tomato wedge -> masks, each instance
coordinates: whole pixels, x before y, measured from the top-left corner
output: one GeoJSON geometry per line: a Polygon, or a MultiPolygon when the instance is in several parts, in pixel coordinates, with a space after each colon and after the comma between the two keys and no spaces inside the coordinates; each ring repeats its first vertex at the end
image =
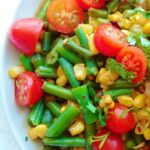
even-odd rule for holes
{"type": "Polygon", "coordinates": [[[111,24],[109,23],[105,24],[103,24],[98,27],[94,35],[94,42],[96,47],[100,52],[101,53],[104,55],[109,56],[107,57],[112,57],[116,56],[119,51],[124,47],[129,45],[128,41],[127,43],[127,38],[125,34],[122,31],[111,24]]]}
{"type": "Polygon", "coordinates": [[[33,105],[37,102],[39,101],[43,94],[43,92],[42,87],[43,83],[42,79],[35,74],[36,73],[30,72],[25,72],[23,73],[22,73],[16,78],[15,83],[15,97],[16,103],[20,106],[29,106],[33,105]]]}
{"type": "Polygon", "coordinates": [[[42,20],[34,18],[23,18],[18,20],[12,25],[9,36],[10,40],[20,51],[29,56],[33,55],[33,54],[35,51],[36,45],[39,39],[41,31],[43,27],[44,23],[42,20]]]}
{"type": "Polygon", "coordinates": [[[84,20],[84,13],[82,8],[77,4],[76,0],[53,0],[50,4],[50,5],[47,12],[48,20],[50,24],[51,24],[53,28],[59,32],[64,33],[72,33],[74,30],[78,25],[78,24],[83,22],[84,20]]]}
{"type": "Polygon", "coordinates": [[[128,71],[132,71],[134,73],[135,77],[132,81],[135,82],[141,82],[144,78],[146,73],[147,65],[147,60],[145,54],[144,55],[143,51],[136,47],[130,46],[128,47],[126,47],[121,50],[117,55],[116,60],[122,64],[128,71]]]}
{"type": "Polygon", "coordinates": [[[106,0],[77,0],[77,1],[79,4],[83,9],[87,10],[91,7],[96,8],[102,8],[105,4],[106,0]]]}
{"type": "Polygon", "coordinates": [[[125,112],[127,113],[126,114],[122,116],[122,113],[125,111],[127,111],[128,108],[123,105],[121,105],[118,103],[116,103],[114,108],[109,110],[108,113],[108,119],[106,121],[107,126],[109,130],[113,132],[113,133],[120,134],[126,133],[132,130],[135,126],[135,119],[132,113],[133,112],[125,112]]]}

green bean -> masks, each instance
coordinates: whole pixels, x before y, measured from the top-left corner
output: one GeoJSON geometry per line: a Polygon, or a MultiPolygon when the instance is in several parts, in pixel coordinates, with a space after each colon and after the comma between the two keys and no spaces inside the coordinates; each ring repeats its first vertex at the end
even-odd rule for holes
{"type": "Polygon", "coordinates": [[[107,18],[108,17],[108,13],[107,10],[99,9],[101,10],[95,9],[91,7],[92,8],[88,9],[88,15],[92,17],[99,18],[107,18]]]}
{"type": "Polygon", "coordinates": [[[51,41],[51,36],[50,32],[44,32],[43,41],[43,47],[42,48],[43,52],[49,52],[50,51],[51,41]]]}
{"type": "Polygon", "coordinates": [[[20,54],[19,58],[22,64],[25,68],[26,69],[30,71],[33,71],[33,68],[30,57],[27,56],[23,54],[20,54]]]}
{"type": "Polygon", "coordinates": [[[55,146],[64,147],[84,147],[85,145],[85,139],[84,138],[76,137],[60,137],[58,138],[45,138],[42,140],[45,145],[55,146]]]}
{"type": "Polygon", "coordinates": [[[35,69],[40,66],[44,66],[45,65],[45,61],[42,56],[38,53],[36,54],[35,54],[31,57],[31,61],[35,69]]]}
{"type": "Polygon", "coordinates": [[[94,88],[90,86],[88,88],[89,94],[91,98],[94,102],[95,103],[99,102],[99,98],[96,94],[96,92],[94,88]]]}
{"type": "Polygon", "coordinates": [[[106,6],[108,10],[109,13],[111,13],[119,3],[121,1],[119,0],[113,0],[109,2],[106,6]]]}
{"type": "Polygon", "coordinates": [[[70,39],[68,40],[64,43],[64,45],[65,47],[77,53],[84,58],[89,59],[91,56],[92,58],[93,53],[92,55],[92,52],[91,52],[85,48],[83,48],[83,47],[78,45],[73,41],[70,39]]]}
{"type": "Polygon", "coordinates": [[[128,88],[126,89],[116,89],[108,90],[103,92],[104,95],[111,95],[113,99],[115,99],[119,96],[124,95],[131,95],[133,91],[133,89],[128,88]]]}
{"type": "Polygon", "coordinates": [[[51,102],[48,102],[46,106],[47,106],[49,110],[53,113],[53,115],[57,117],[60,116],[61,112],[60,114],[61,107],[58,103],[54,101],[49,101],[51,102]]]}
{"type": "Polygon", "coordinates": [[[101,18],[96,18],[96,23],[99,25],[106,23],[107,23],[111,22],[107,19],[101,18]]]}
{"type": "Polygon", "coordinates": [[[68,80],[70,83],[72,87],[76,87],[80,86],[80,82],[75,78],[74,72],[72,64],[68,62],[65,58],[59,58],[58,61],[66,75],[68,80]]]}
{"type": "Polygon", "coordinates": [[[81,29],[83,28],[77,27],[75,30],[75,34],[76,34],[79,40],[81,46],[82,46],[87,49],[89,49],[88,39],[87,38],[83,30],[81,29]]]}
{"type": "Polygon", "coordinates": [[[86,80],[85,83],[89,88],[90,86],[95,89],[99,89],[99,84],[95,82],[90,80],[86,80]]]}
{"type": "Polygon", "coordinates": [[[35,17],[41,19],[45,20],[43,19],[45,19],[47,10],[49,5],[51,1],[52,0],[45,0],[42,6],[38,12],[37,13],[35,17]]]}
{"type": "Polygon", "coordinates": [[[71,90],[64,88],[53,84],[49,82],[47,82],[45,81],[42,88],[43,88],[44,92],[51,94],[64,99],[67,99],[75,101],[75,99],[73,95],[72,94],[71,90]]]}
{"type": "Polygon", "coordinates": [[[82,85],[82,86],[72,89],[72,93],[74,97],[75,97],[80,106],[81,111],[85,120],[87,124],[91,124],[95,122],[97,119],[97,115],[94,113],[96,113],[96,109],[91,102],[91,99],[90,101],[88,90],[86,85],[82,85]]]}
{"type": "Polygon", "coordinates": [[[137,12],[134,10],[125,10],[123,13],[123,17],[125,18],[129,18],[131,16],[135,15],[137,12]]]}
{"type": "Polygon", "coordinates": [[[50,111],[46,108],[45,108],[42,119],[41,123],[46,125],[49,126],[52,124],[54,117],[50,111]]]}
{"type": "Polygon", "coordinates": [[[86,60],[87,76],[88,74],[88,76],[92,75],[96,76],[98,72],[98,69],[94,60],[95,59],[90,59],[86,60]]]}
{"type": "Polygon", "coordinates": [[[127,148],[132,149],[134,149],[132,148],[136,146],[136,144],[134,140],[130,140],[128,141],[127,141],[125,145],[126,145],[127,148]]]}
{"type": "Polygon", "coordinates": [[[40,66],[35,70],[35,71],[38,76],[43,77],[56,78],[57,77],[56,70],[56,69],[52,67],[40,66]]]}
{"type": "Polygon", "coordinates": [[[44,111],[44,104],[42,98],[38,103],[34,105],[34,106],[30,112],[28,118],[28,120],[29,124],[35,126],[40,124],[41,123],[44,111]]]}
{"type": "Polygon", "coordinates": [[[65,110],[52,124],[48,129],[47,133],[46,131],[46,136],[49,137],[57,137],[61,135],[69,126],[76,117],[80,114],[80,110],[73,105],[69,105],[65,110]]]}
{"type": "Polygon", "coordinates": [[[83,62],[83,58],[82,60],[78,55],[67,49],[63,46],[59,46],[61,47],[58,47],[57,51],[60,55],[73,64],[82,63],[83,62]]]}

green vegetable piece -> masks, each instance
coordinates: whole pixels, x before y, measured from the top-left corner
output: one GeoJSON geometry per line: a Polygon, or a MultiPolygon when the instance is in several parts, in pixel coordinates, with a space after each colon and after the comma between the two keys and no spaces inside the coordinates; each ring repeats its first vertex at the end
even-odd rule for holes
{"type": "Polygon", "coordinates": [[[131,140],[130,140],[126,142],[126,147],[130,149],[133,149],[136,145],[135,141],[131,140]]]}
{"type": "Polygon", "coordinates": [[[108,11],[106,10],[101,9],[99,10],[100,9],[95,9],[91,7],[91,8],[88,9],[88,15],[92,17],[99,18],[107,18],[108,16],[108,11]]]}
{"type": "Polygon", "coordinates": [[[60,150],[60,148],[51,146],[46,146],[45,145],[44,150],[60,150]]]}
{"type": "Polygon", "coordinates": [[[94,88],[90,86],[88,88],[89,94],[91,98],[94,102],[95,103],[99,102],[99,98],[96,94],[96,92],[94,88]]]}
{"type": "Polygon", "coordinates": [[[88,76],[92,75],[96,76],[98,73],[98,69],[94,60],[95,59],[90,59],[86,60],[86,62],[87,74],[88,76]]]}
{"type": "Polygon", "coordinates": [[[49,52],[50,51],[51,41],[51,36],[50,32],[44,32],[43,39],[43,47],[42,48],[43,52],[49,52]]]}
{"type": "Polygon", "coordinates": [[[111,13],[119,3],[121,1],[119,0],[113,0],[109,2],[106,6],[108,10],[109,13],[111,13]]]}

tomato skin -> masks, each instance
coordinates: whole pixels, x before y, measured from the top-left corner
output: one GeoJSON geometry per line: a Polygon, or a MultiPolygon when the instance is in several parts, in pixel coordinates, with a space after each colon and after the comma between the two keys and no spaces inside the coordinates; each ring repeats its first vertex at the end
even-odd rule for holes
{"type": "Polygon", "coordinates": [[[42,20],[34,18],[24,18],[16,21],[12,26],[10,30],[9,38],[11,42],[15,45],[15,47],[19,49],[20,51],[29,56],[32,56],[35,51],[36,45],[39,39],[41,30],[42,30],[44,23],[42,20]]]}
{"type": "MultiPolygon", "coordinates": [[[[120,135],[116,134],[111,132],[104,144],[102,148],[100,149],[99,146],[100,142],[93,142],[92,145],[92,150],[119,150],[123,150],[123,143],[120,135]]],[[[101,130],[103,131],[98,131],[96,135],[97,136],[101,136],[107,133],[108,131],[109,130],[105,128],[103,129],[101,130]]]]}
{"type": "Polygon", "coordinates": [[[47,13],[48,21],[52,26],[53,28],[59,32],[68,34],[73,32],[74,30],[78,25],[79,24],[83,22],[85,17],[83,9],[80,7],[76,1],[77,0],[55,0],[50,3],[47,13]]]}
{"type": "Polygon", "coordinates": [[[96,30],[95,34],[94,35],[94,42],[96,47],[100,52],[101,53],[104,55],[109,56],[107,57],[112,57],[116,56],[119,51],[124,47],[129,45],[129,43],[127,41],[126,35],[119,29],[112,25],[113,24],[108,23],[107,24],[103,24],[99,26],[96,30]]]}
{"type": "Polygon", "coordinates": [[[77,0],[78,3],[83,9],[87,10],[91,7],[96,8],[102,8],[105,4],[106,0],[99,0],[99,1],[94,3],[93,0],[77,0]]]}
{"type": "Polygon", "coordinates": [[[129,71],[135,72],[133,73],[137,76],[131,81],[134,82],[141,82],[144,78],[146,73],[147,65],[147,60],[145,55],[139,48],[131,46],[123,48],[118,54],[117,53],[116,60],[119,62],[129,71]],[[127,58],[129,59],[126,59],[127,58]]]}
{"type": "Polygon", "coordinates": [[[108,113],[108,119],[106,121],[107,126],[109,130],[113,132],[113,133],[120,134],[126,133],[132,130],[135,126],[135,119],[132,113],[133,112],[126,112],[128,113],[124,116],[119,116],[121,115],[123,111],[127,110],[128,108],[124,106],[119,104],[120,103],[116,103],[114,108],[109,110],[108,113]]]}
{"type": "Polygon", "coordinates": [[[15,97],[16,103],[20,106],[29,106],[33,105],[37,102],[39,101],[43,94],[44,93],[42,89],[43,82],[41,78],[37,76],[34,72],[25,72],[18,75],[18,76],[15,80],[15,97]]]}

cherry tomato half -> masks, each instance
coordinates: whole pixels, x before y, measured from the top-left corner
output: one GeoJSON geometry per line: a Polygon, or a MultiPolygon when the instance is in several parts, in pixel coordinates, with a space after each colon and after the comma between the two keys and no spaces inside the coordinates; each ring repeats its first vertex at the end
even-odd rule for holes
{"type": "MultiPolygon", "coordinates": [[[[111,132],[107,139],[106,140],[102,148],[99,148],[100,142],[101,141],[93,142],[92,145],[92,150],[123,150],[123,143],[121,138],[120,135],[116,134],[111,132]]],[[[105,128],[97,132],[96,136],[99,137],[97,136],[102,136],[108,133],[108,130],[105,128]]]]}
{"type": "Polygon", "coordinates": [[[146,73],[147,64],[147,60],[145,55],[139,48],[131,46],[123,48],[120,52],[119,50],[119,53],[117,55],[116,60],[122,64],[128,71],[132,71],[136,77],[133,80],[133,82],[138,82],[142,81],[146,73]]]}
{"type": "Polygon", "coordinates": [[[91,7],[96,8],[102,8],[105,4],[106,0],[77,0],[77,1],[79,4],[83,9],[87,10],[91,7]]]}
{"type": "Polygon", "coordinates": [[[15,95],[16,103],[20,106],[28,106],[33,105],[37,102],[39,101],[43,94],[43,92],[42,87],[43,83],[42,79],[35,74],[36,73],[30,72],[25,72],[23,73],[22,73],[16,78],[15,83],[15,95]]]}
{"type": "Polygon", "coordinates": [[[116,56],[119,51],[124,47],[129,45],[129,43],[127,41],[126,35],[119,29],[109,23],[105,24],[103,24],[98,27],[94,35],[94,42],[96,47],[100,52],[101,53],[104,55],[109,56],[107,57],[112,57],[116,56]]]}
{"type": "Polygon", "coordinates": [[[106,121],[107,126],[109,130],[117,134],[127,133],[128,132],[132,130],[135,126],[135,119],[132,113],[133,112],[126,112],[126,114],[122,116],[122,113],[128,109],[128,108],[124,106],[119,104],[120,103],[116,103],[114,108],[109,110],[108,113],[108,119],[106,121]]]}
{"type": "Polygon", "coordinates": [[[48,9],[47,14],[49,23],[51,24],[53,28],[59,32],[64,33],[72,33],[74,30],[78,25],[78,24],[83,22],[85,17],[84,18],[84,13],[82,8],[77,4],[76,0],[56,0],[52,1],[48,9]]]}
{"type": "Polygon", "coordinates": [[[33,55],[33,54],[35,51],[36,45],[39,39],[41,31],[43,27],[44,23],[42,20],[34,18],[23,18],[25,19],[20,19],[18,20],[12,25],[9,36],[10,40],[20,51],[29,56],[33,55]]]}

